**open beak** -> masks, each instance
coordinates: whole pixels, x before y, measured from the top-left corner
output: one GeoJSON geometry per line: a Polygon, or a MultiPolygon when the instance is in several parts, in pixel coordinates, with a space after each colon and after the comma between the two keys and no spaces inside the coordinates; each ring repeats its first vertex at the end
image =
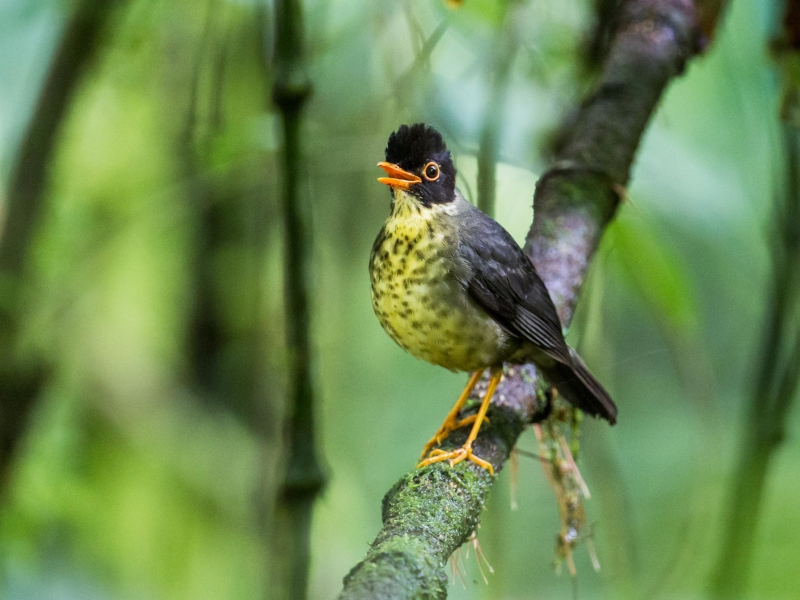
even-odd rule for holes
{"type": "Polygon", "coordinates": [[[390,177],[380,177],[377,181],[395,188],[408,189],[413,185],[422,182],[421,178],[400,168],[394,164],[386,162],[379,162],[377,165],[387,173],[390,177]]]}

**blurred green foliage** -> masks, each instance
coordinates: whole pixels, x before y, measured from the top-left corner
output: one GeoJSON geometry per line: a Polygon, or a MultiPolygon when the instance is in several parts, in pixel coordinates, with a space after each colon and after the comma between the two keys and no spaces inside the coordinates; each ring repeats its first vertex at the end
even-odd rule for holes
{"type": "MultiPolygon", "coordinates": [[[[277,212],[279,133],[270,98],[271,6],[254,0],[130,0],[118,17],[64,124],[31,263],[36,296],[26,312],[26,340],[56,364],[56,375],[41,399],[0,514],[0,596],[11,598],[255,598],[264,596],[271,495],[280,463],[279,423],[284,390],[280,222],[277,212]],[[197,300],[195,252],[204,240],[198,216],[211,202],[226,233],[205,273],[213,282],[212,306],[228,332],[213,393],[197,387],[187,341],[197,300]],[[223,396],[247,378],[243,361],[253,323],[263,323],[263,424],[223,396]]],[[[771,2],[734,1],[713,45],[669,91],[643,142],[626,203],[599,252],[570,337],[619,402],[619,426],[585,422],[583,472],[594,495],[588,506],[603,571],[594,574],[585,551],[578,551],[578,581],[553,573],[556,505],[536,460],[520,457],[516,511],[509,510],[508,469],[501,474],[479,536],[495,573],[484,586],[474,561],[452,589],[451,598],[571,597],[574,585],[580,598],[701,598],[723,528],[721,508],[763,321],[771,199],[781,167],[777,136],[778,84],[766,51],[776,15],[771,2]]],[[[402,122],[425,120],[442,129],[455,155],[462,189],[474,202],[478,141],[487,108],[489,58],[505,13],[497,0],[468,0],[457,13],[429,0],[305,2],[313,94],[304,128],[316,240],[313,321],[320,389],[321,442],[331,482],[315,513],[311,597],[331,599],[380,526],[380,497],[413,462],[463,384],[463,377],[417,361],[394,346],[371,313],[366,263],[371,243],[388,211],[388,192],[374,181],[387,135],[402,122]]],[[[528,228],[535,174],[544,169],[549,136],[584,87],[579,65],[583,42],[592,24],[592,1],[528,0],[519,15],[520,44],[509,77],[500,128],[497,216],[519,240],[528,228]]],[[[5,183],[70,4],[56,0],[0,1],[0,182],[5,183]]],[[[797,414],[769,478],[751,585],[752,598],[800,598],[800,531],[797,414]]],[[[527,436],[520,446],[533,451],[536,441],[527,436]]]]}

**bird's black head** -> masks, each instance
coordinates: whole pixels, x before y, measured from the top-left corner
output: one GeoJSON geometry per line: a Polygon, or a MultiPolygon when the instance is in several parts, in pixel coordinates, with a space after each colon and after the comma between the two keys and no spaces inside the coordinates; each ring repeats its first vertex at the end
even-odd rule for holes
{"type": "Polygon", "coordinates": [[[450,155],[440,133],[432,127],[420,123],[409,126],[403,125],[390,135],[385,152],[386,162],[378,163],[390,176],[378,180],[396,189],[401,189],[418,198],[424,206],[452,202],[455,198],[455,187],[456,171],[450,155]]]}

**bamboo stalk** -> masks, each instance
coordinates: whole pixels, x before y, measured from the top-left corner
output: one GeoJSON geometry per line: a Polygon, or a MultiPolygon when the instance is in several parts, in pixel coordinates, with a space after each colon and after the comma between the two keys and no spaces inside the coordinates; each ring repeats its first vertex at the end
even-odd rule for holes
{"type": "Polygon", "coordinates": [[[310,546],[309,540],[313,505],[324,484],[324,476],[315,444],[315,393],[311,364],[310,313],[312,235],[309,198],[301,193],[302,165],[301,137],[302,112],[311,93],[311,85],[305,66],[303,42],[302,8],[299,0],[278,0],[276,4],[275,33],[276,42],[273,98],[280,111],[283,129],[282,167],[283,171],[282,205],[284,225],[284,268],[289,387],[287,418],[284,427],[286,457],[285,475],[279,490],[276,505],[276,549],[275,572],[278,598],[298,600],[306,597],[310,546]]]}

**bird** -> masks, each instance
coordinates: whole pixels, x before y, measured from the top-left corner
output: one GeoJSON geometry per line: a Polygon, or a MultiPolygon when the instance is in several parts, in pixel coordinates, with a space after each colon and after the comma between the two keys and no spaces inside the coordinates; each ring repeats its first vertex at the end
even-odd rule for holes
{"type": "Polygon", "coordinates": [[[580,357],[565,341],[559,316],[547,289],[530,258],[500,224],[467,201],[456,186],[456,168],[442,136],[434,127],[419,123],[401,126],[389,136],[384,160],[377,164],[388,175],[377,180],[391,188],[390,214],[376,238],[371,251],[369,266],[373,310],[387,333],[402,348],[418,358],[447,369],[472,373],[467,384],[438,431],[425,446],[418,467],[448,460],[451,466],[468,459],[493,474],[493,465],[473,453],[473,445],[502,375],[502,364],[533,363],[540,374],[567,402],[589,414],[616,423],[617,407],[604,387],[589,371],[580,357]],[[458,414],[487,368],[491,376],[478,413],[459,420],[458,414]],[[449,452],[436,447],[455,429],[473,425],[464,445],[449,452]]]}

